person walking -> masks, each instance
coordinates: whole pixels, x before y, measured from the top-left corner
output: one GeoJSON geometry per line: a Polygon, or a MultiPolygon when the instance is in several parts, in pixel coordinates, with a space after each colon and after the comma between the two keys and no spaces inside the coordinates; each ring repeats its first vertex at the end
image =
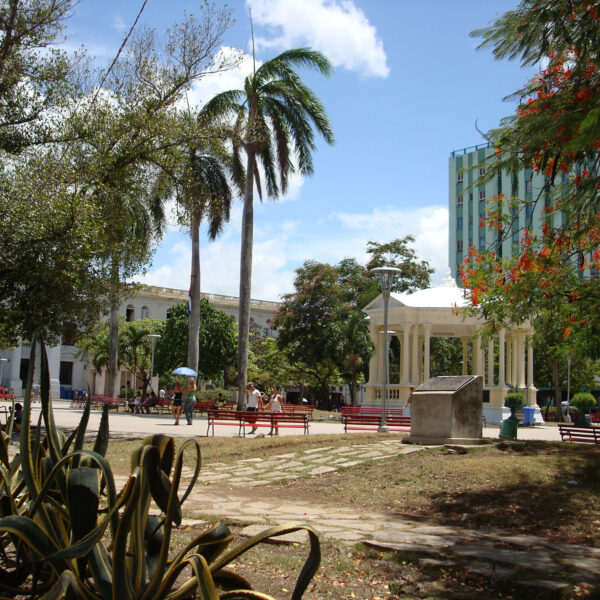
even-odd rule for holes
{"type": "Polygon", "coordinates": [[[174,425],[179,425],[179,421],[182,410],[183,398],[183,391],[180,383],[177,381],[175,384],[173,391],[173,399],[172,414],[175,420],[174,425]]]}
{"type": "Polygon", "coordinates": [[[188,384],[185,390],[185,397],[183,405],[183,411],[185,415],[188,425],[192,425],[195,404],[196,402],[196,386],[195,379],[191,376],[188,380],[188,384]]]}
{"type": "MultiPolygon", "coordinates": [[[[247,411],[252,412],[257,412],[262,405],[262,398],[261,393],[257,390],[252,382],[248,382],[246,386],[243,388],[242,393],[246,393],[248,397],[247,404],[247,411]]],[[[253,434],[256,432],[257,428],[255,425],[250,433],[253,434]]]]}
{"type": "Polygon", "coordinates": [[[269,435],[273,435],[273,428],[275,428],[275,435],[279,435],[279,430],[276,418],[275,413],[283,413],[284,409],[283,400],[281,396],[278,392],[278,388],[274,387],[272,391],[273,392],[269,401],[266,407],[272,414],[272,426],[269,435]]]}

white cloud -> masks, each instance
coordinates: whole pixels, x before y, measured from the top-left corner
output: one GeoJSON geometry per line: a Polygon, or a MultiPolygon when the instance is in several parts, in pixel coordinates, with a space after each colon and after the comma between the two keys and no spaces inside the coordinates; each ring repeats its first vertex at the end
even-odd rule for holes
{"type": "MultiPolygon", "coordinates": [[[[410,234],[415,236],[415,249],[419,259],[426,259],[435,270],[431,283],[438,284],[445,275],[448,263],[448,210],[441,206],[432,206],[411,210],[402,210],[394,207],[373,209],[370,213],[333,213],[324,227],[301,221],[277,221],[277,205],[272,203],[256,204],[255,215],[252,290],[253,299],[279,300],[282,294],[293,291],[294,270],[308,259],[334,264],[346,257],[353,257],[363,264],[367,261],[366,244],[369,240],[385,242],[410,234]]],[[[201,286],[203,291],[235,296],[239,294],[239,273],[241,206],[238,202],[233,211],[231,222],[217,240],[208,245],[205,234],[201,234],[201,286]]],[[[187,235],[171,233],[156,261],[156,267],[140,280],[147,284],[184,289],[188,287],[191,261],[191,243],[187,235]]]]}
{"type": "Polygon", "coordinates": [[[112,24],[112,28],[118,31],[123,31],[127,29],[127,25],[123,19],[120,14],[117,13],[113,18],[112,24]]]}
{"type": "Polygon", "coordinates": [[[366,76],[388,77],[389,69],[382,41],[362,10],[349,0],[263,0],[246,0],[252,10],[252,16],[255,22],[273,30],[270,38],[256,37],[258,47],[279,48],[286,49],[292,47],[308,45],[322,51],[337,65],[351,71],[357,71],[366,76]]]}

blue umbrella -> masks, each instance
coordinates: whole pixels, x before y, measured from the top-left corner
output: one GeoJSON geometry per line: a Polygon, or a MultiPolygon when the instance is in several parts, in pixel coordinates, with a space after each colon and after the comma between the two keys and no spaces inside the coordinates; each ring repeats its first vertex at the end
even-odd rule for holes
{"type": "Polygon", "coordinates": [[[172,371],[173,374],[186,376],[197,377],[197,372],[192,369],[188,367],[179,367],[172,371]]]}

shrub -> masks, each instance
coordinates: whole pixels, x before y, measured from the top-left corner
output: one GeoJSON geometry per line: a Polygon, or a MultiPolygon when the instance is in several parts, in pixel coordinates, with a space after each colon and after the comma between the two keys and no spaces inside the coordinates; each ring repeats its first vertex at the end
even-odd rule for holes
{"type": "Polygon", "coordinates": [[[513,411],[517,410],[524,405],[524,397],[522,393],[512,392],[514,393],[509,393],[505,395],[504,405],[509,408],[513,411]]]}
{"type": "Polygon", "coordinates": [[[576,407],[582,411],[582,412],[596,406],[597,402],[595,397],[591,393],[585,392],[581,392],[574,395],[573,396],[570,401],[570,404],[576,407]]]}
{"type": "Polygon", "coordinates": [[[200,473],[200,448],[196,440],[185,441],[175,455],[174,439],[162,435],[147,437],[131,457],[131,475],[121,491],[117,492],[111,468],[104,457],[109,438],[107,405],[103,410],[101,423],[93,450],[83,448],[91,401],[86,403],[79,426],[68,439],[55,427],[49,390],[49,374],[46,354],[42,344],[41,376],[41,407],[46,436],[40,440],[40,429],[35,436],[31,427],[31,394],[36,343],[34,338],[31,350],[18,455],[9,455],[10,439],[3,432],[0,437],[0,597],[120,600],[200,597],[204,600],[219,600],[217,589],[228,590],[227,597],[271,599],[268,595],[253,592],[249,581],[225,568],[250,548],[272,537],[299,530],[307,531],[310,541],[310,553],[296,583],[291,600],[299,600],[319,566],[320,550],[317,533],[309,526],[295,522],[271,528],[231,550],[226,550],[233,537],[225,525],[217,524],[196,536],[174,556],[169,556],[172,528],[181,524],[183,503],[190,493],[200,473]],[[192,453],[192,460],[186,459],[186,467],[193,466],[193,475],[182,495],[178,495],[185,453],[192,453]],[[158,515],[152,508],[152,501],[158,508],[158,515]]]}

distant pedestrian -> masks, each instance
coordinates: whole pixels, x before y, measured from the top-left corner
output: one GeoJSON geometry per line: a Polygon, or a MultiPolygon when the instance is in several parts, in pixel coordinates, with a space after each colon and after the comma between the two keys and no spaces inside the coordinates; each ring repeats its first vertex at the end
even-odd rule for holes
{"type": "Polygon", "coordinates": [[[406,409],[410,404],[411,402],[412,396],[415,391],[415,387],[413,386],[412,385],[409,389],[409,395],[403,407],[402,406],[402,410],[406,409]]]}
{"type": "Polygon", "coordinates": [[[274,413],[283,413],[284,409],[283,400],[281,396],[278,392],[278,388],[274,387],[270,400],[265,408],[272,413],[272,426],[269,435],[273,434],[273,428],[275,428],[275,435],[279,435],[279,430],[276,418],[274,413]]]}
{"type": "Polygon", "coordinates": [[[174,425],[179,425],[179,421],[182,409],[183,399],[183,391],[180,383],[176,381],[173,392],[173,397],[172,414],[175,420],[174,425]]]}
{"type": "MultiPolygon", "coordinates": [[[[247,402],[247,411],[253,412],[257,412],[262,405],[262,397],[261,393],[257,390],[252,382],[248,382],[246,386],[243,388],[242,393],[246,393],[248,397],[247,402]]],[[[254,426],[251,432],[252,434],[256,432],[257,428],[258,427],[254,426]]]]}
{"type": "Polygon", "coordinates": [[[192,425],[195,404],[196,402],[196,386],[195,379],[191,376],[188,380],[188,384],[185,391],[185,396],[183,404],[183,411],[186,417],[187,423],[188,425],[192,425]]]}

